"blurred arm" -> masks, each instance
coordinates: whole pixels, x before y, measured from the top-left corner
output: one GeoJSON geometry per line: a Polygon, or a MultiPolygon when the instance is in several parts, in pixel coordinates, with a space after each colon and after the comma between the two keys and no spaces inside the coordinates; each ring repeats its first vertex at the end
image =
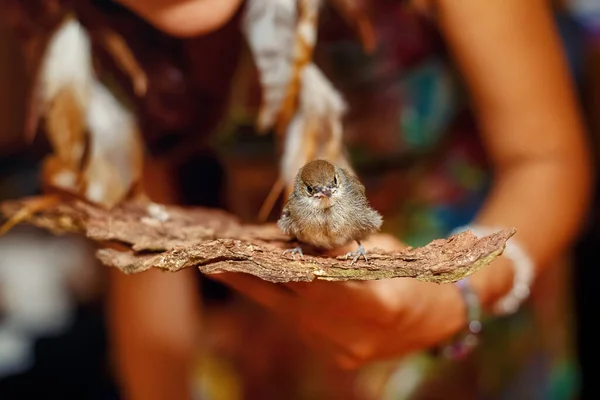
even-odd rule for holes
{"type": "MultiPolygon", "coordinates": [[[[438,0],[435,4],[438,21],[469,88],[482,131],[483,140],[494,170],[493,188],[476,220],[483,225],[515,227],[519,230],[515,237],[529,253],[538,268],[537,274],[569,247],[582,223],[590,197],[591,167],[586,137],[567,66],[548,2],[544,0],[460,0],[438,0]]],[[[494,265],[473,277],[486,304],[493,301],[509,290],[512,284],[512,271],[501,257],[494,265]]]]}
{"type": "Polygon", "coordinates": [[[193,366],[197,352],[197,342],[199,338],[198,312],[196,309],[199,305],[193,292],[198,290],[192,269],[175,274],[166,274],[156,269],[130,276],[112,268],[109,272],[111,287],[109,297],[109,308],[111,348],[115,357],[117,372],[117,378],[123,398],[130,400],[160,400],[170,398],[181,400],[192,399],[191,391],[193,366]]]}
{"type": "MultiPolygon", "coordinates": [[[[168,274],[154,271],[128,276],[115,269],[108,269],[110,287],[107,300],[110,343],[116,362],[123,398],[134,400],[191,399],[191,375],[200,333],[200,302],[199,289],[194,275],[198,272],[191,269],[174,274],[168,274]]],[[[44,39],[52,30],[56,22],[64,16],[68,9],[54,6],[54,2],[46,0],[0,0],[0,23],[6,23],[20,41],[30,73],[35,73],[35,66],[45,45],[44,39]]],[[[156,162],[151,162],[145,174],[147,194],[155,201],[167,203],[177,203],[176,191],[171,182],[171,173],[156,162]]],[[[155,7],[164,2],[152,1],[130,1],[129,3],[147,3],[155,7]]],[[[190,3],[209,4],[205,0],[190,3]]],[[[172,1],[173,5],[186,3],[172,1]]]]}
{"type": "MultiPolygon", "coordinates": [[[[192,368],[196,357],[201,332],[200,328],[201,302],[195,269],[186,269],[173,274],[157,270],[150,270],[136,275],[126,275],[115,269],[109,269],[110,287],[108,302],[109,332],[111,340],[111,349],[114,353],[123,398],[129,400],[161,400],[170,398],[180,400],[191,399],[192,368]]],[[[176,193],[170,184],[169,171],[155,162],[151,162],[149,168],[145,173],[146,183],[145,187],[150,198],[161,203],[176,203],[176,193]]]]}

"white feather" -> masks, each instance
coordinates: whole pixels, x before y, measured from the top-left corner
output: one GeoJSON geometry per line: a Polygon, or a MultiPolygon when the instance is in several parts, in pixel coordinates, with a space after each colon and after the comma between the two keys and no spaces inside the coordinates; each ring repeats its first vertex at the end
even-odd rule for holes
{"type": "Polygon", "coordinates": [[[278,113],[282,106],[291,76],[294,54],[295,30],[297,17],[296,0],[248,0],[242,24],[242,29],[245,34],[254,57],[255,62],[259,70],[260,80],[263,91],[263,105],[257,122],[260,130],[267,129],[273,126],[278,113]]]}
{"type": "MultiPolygon", "coordinates": [[[[305,46],[314,47],[317,39],[317,27],[313,22],[317,20],[322,0],[299,0],[304,12],[299,21],[297,13],[297,0],[248,0],[242,27],[248,41],[258,68],[263,92],[263,103],[257,120],[259,129],[263,130],[273,126],[281,109],[290,84],[292,69],[297,59],[304,56],[305,46]]],[[[299,105],[287,128],[282,158],[280,162],[281,176],[286,184],[291,184],[298,170],[312,157],[324,157],[328,154],[338,154],[338,159],[329,161],[348,167],[342,153],[342,119],[347,107],[342,95],[337,91],[315,64],[309,63],[300,71],[300,82],[299,105]],[[310,140],[317,140],[317,154],[308,154],[307,145],[310,140]],[[306,138],[309,125],[318,129],[317,138],[306,138]]]]}
{"type": "Polygon", "coordinates": [[[283,155],[280,162],[280,169],[283,180],[287,184],[293,182],[295,176],[300,168],[308,161],[306,158],[306,152],[303,151],[304,145],[304,140],[303,140],[306,122],[306,118],[302,111],[298,111],[294,116],[287,129],[286,135],[286,139],[284,144],[283,155]]]}
{"type": "Polygon", "coordinates": [[[342,95],[338,92],[327,78],[315,64],[311,63],[306,66],[302,72],[301,88],[300,95],[300,108],[307,113],[321,118],[334,119],[341,118],[348,108],[342,95]]]}
{"type": "Polygon", "coordinates": [[[91,54],[91,44],[88,34],[78,21],[70,18],[64,21],[52,37],[45,52],[40,73],[40,99],[44,106],[55,97],[64,87],[71,87],[76,95],[78,101],[84,108],[87,103],[91,86],[92,79],[94,75],[91,54]]]}
{"type": "Polygon", "coordinates": [[[123,190],[127,190],[133,184],[136,177],[134,174],[135,168],[133,164],[132,156],[136,150],[137,132],[137,121],[133,113],[124,106],[101,82],[94,80],[87,115],[87,123],[90,134],[90,164],[87,171],[96,171],[101,175],[96,178],[90,181],[86,195],[90,200],[100,202],[105,201],[107,196],[112,197],[119,194],[107,192],[115,189],[108,186],[112,179],[103,179],[99,177],[104,175],[99,169],[109,169],[119,176],[119,181],[124,183],[123,190]]]}
{"type": "MultiPolygon", "coordinates": [[[[347,109],[347,105],[342,96],[335,88],[315,64],[311,63],[302,70],[299,108],[287,129],[285,142],[280,167],[284,181],[288,184],[292,183],[299,169],[310,160],[305,150],[306,138],[304,137],[309,121],[316,121],[315,125],[319,127],[319,144],[323,145],[318,148],[314,158],[325,158],[329,149],[323,146],[327,144],[341,150],[343,146],[343,137],[342,119],[347,109]]],[[[347,162],[340,153],[340,159],[330,161],[340,166],[349,168],[347,162]]]]}

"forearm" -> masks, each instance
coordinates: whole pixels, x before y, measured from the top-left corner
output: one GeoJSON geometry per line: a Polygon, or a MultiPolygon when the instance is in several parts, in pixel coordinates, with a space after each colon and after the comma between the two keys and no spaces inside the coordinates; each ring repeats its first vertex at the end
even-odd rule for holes
{"type": "Polygon", "coordinates": [[[160,400],[170,398],[184,400],[193,400],[193,394],[191,389],[193,367],[190,362],[194,353],[184,354],[163,351],[156,348],[135,343],[123,348],[119,355],[120,387],[123,398],[129,400],[160,400]]]}
{"type": "MultiPolygon", "coordinates": [[[[519,243],[531,258],[535,269],[534,274],[539,275],[550,262],[566,250],[581,226],[589,199],[591,175],[589,147],[561,43],[548,4],[545,0],[520,1],[516,0],[464,0],[460,2],[436,0],[438,23],[446,37],[453,56],[469,88],[487,155],[493,170],[493,188],[476,219],[478,224],[496,227],[515,227],[518,231],[512,240],[519,243]]],[[[507,257],[500,257],[493,264],[473,277],[473,283],[477,288],[484,304],[488,306],[510,290],[514,273],[507,257]]]]}
{"type": "Polygon", "coordinates": [[[108,294],[108,314],[111,349],[114,353],[118,381],[125,398],[133,400],[144,400],[172,398],[185,399],[192,399],[191,388],[193,365],[200,337],[199,302],[194,276],[195,271],[186,270],[176,274],[166,274],[153,270],[131,276],[124,274],[117,270],[109,270],[110,290],[108,294]]]}
{"type": "MultiPolygon", "coordinates": [[[[194,269],[183,270],[175,274],[165,274],[154,269],[139,274],[127,275],[112,268],[109,272],[110,288],[107,298],[110,341],[117,369],[117,376],[124,398],[133,400],[174,399],[192,399],[191,387],[193,368],[201,335],[201,300],[194,269]]],[[[144,174],[144,189],[149,198],[160,203],[177,203],[179,199],[174,187],[173,174],[169,167],[155,160],[146,160],[144,174]]]]}
{"type": "MultiPolygon", "coordinates": [[[[475,222],[481,225],[493,227],[517,227],[517,234],[511,239],[517,242],[527,252],[535,268],[534,277],[543,272],[546,267],[568,249],[585,220],[590,190],[590,169],[584,154],[581,158],[561,161],[550,160],[525,163],[517,166],[512,170],[504,171],[494,184],[491,193],[477,217],[475,222]]],[[[511,261],[505,257],[500,257],[493,264],[474,275],[472,279],[484,305],[488,308],[502,296],[508,292],[512,286],[514,276],[511,261]]]]}

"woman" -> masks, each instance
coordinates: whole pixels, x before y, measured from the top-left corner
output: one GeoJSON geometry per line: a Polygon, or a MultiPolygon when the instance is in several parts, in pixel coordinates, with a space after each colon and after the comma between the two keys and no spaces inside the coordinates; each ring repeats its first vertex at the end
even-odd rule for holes
{"type": "MultiPolygon", "coordinates": [[[[381,361],[396,360],[374,396],[398,398],[564,398],[576,395],[577,381],[571,353],[564,311],[551,308],[564,302],[556,263],[564,256],[582,223],[590,189],[590,164],[584,130],[550,7],[545,0],[476,0],[426,0],[407,3],[374,2],[374,22],[382,50],[371,57],[360,53],[360,44],[335,31],[335,18],[323,16],[315,58],[349,101],[348,143],[353,159],[363,161],[362,177],[374,206],[382,212],[387,223],[384,234],[373,236],[365,248],[399,249],[406,243],[418,246],[473,221],[481,232],[502,227],[517,227],[518,233],[510,242],[522,250],[523,258],[504,256],[471,277],[469,284],[490,318],[484,327],[484,341],[468,359],[404,358],[448,342],[469,323],[464,299],[456,285],[434,285],[406,279],[353,283],[324,283],[274,285],[241,275],[221,275],[217,279],[258,302],[286,320],[317,352],[347,368],[369,367],[381,361]],[[520,275],[530,265],[534,283],[531,302],[520,303],[513,290],[515,283],[530,286],[520,275]],[[394,380],[393,371],[401,372],[405,366],[420,366],[420,380],[411,387],[407,379],[394,380]],[[382,153],[390,159],[396,154],[409,154],[406,169],[377,165],[382,153]],[[496,304],[508,294],[516,307],[505,309],[502,317],[496,304]],[[469,100],[463,99],[456,81],[465,86],[469,100]],[[556,336],[539,335],[553,328],[556,336]]],[[[113,272],[114,338],[125,391],[131,399],[189,398],[189,374],[197,341],[198,294],[189,271],[168,276],[153,272],[127,277],[113,272]]],[[[239,47],[232,31],[242,2],[238,0],[119,0],[123,5],[165,35],[164,41],[203,42],[222,58],[221,51],[235,54],[239,47]]],[[[226,82],[234,67],[210,69],[215,60],[189,54],[171,63],[185,64],[184,71],[203,70],[181,90],[206,90],[213,105],[223,100],[228,87],[215,89],[208,81],[226,82]]],[[[176,192],[161,189],[154,197],[159,201],[177,201],[176,192]]],[[[155,70],[164,65],[147,57],[149,69],[155,70]]],[[[145,121],[161,119],[146,112],[145,121]]],[[[138,32],[137,41],[150,40],[138,32]]],[[[180,131],[193,129],[190,121],[180,131]]],[[[149,131],[161,129],[147,123],[149,131]]]]}

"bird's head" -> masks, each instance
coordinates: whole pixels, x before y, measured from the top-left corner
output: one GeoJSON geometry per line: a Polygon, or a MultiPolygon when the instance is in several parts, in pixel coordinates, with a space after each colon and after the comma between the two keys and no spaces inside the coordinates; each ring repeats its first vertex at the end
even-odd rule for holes
{"type": "Polygon", "coordinates": [[[336,201],[340,194],[340,186],[342,182],[341,171],[328,161],[322,160],[315,160],[308,163],[299,171],[295,187],[296,194],[304,198],[309,199],[315,207],[324,208],[331,207],[336,201]]]}

